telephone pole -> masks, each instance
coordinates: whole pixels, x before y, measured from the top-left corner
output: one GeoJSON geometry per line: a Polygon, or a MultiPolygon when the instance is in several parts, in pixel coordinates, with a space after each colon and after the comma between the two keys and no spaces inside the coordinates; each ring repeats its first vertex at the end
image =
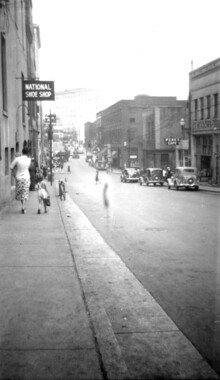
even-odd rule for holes
{"type": "Polygon", "coordinates": [[[53,173],[52,156],[52,150],[53,132],[53,126],[56,122],[56,116],[55,114],[51,114],[51,110],[50,113],[50,114],[45,116],[45,121],[48,122],[49,122],[48,129],[48,139],[49,143],[50,161],[50,181],[52,187],[53,177],[53,173]]]}

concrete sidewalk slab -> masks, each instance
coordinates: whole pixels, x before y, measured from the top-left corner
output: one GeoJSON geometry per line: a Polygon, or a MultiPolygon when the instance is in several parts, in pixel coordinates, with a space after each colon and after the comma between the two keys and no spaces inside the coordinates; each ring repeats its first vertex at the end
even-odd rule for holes
{"type": "Polygon", "coordinates": [[[149,293],[128,269],[117,254],[110,248],[81,211],[67,194],[67,200],[63,203],[56,197],[54,188],[50,187],[52,206],[47,214],[37,215],[37,197],[35,192],[31,193],[26,215],[20,214],[20,205],[13,201],[11,206],[0,214],[0,246],[0,379],[43,379],[107,379],[218,379],[217,375],[195,348],[149,293]]]}
{"type": "Polygon", "coordinates": [[[63,220],[69,239],[77,271],[81,282],[104,363],[107,379],[156,379],[160,378],[167,379],[218,379],[217,375],[195,348],[142,285],[128,269],[117,254],[110,248],[88,221],[80,225],[77,221],[83,219],[83,213],[72,201],[68,195],[65,203],[59,203],[63,220]]]}
{"type": "Polygon", "coordinates": [[[13,201],[10,207],[1,213],[0,234],[1,247],[0,254],[0,379],[43,379],[102,379],[103,375],[100,366],[100,360],[91,324],[80,283],[74,267],[68,240],[63,226],[53,188],[51,190],[52,206],[47,214],[37,215],[37,197],[35,192],[30,194],[30,199],[27,204],[27,214],[21,214],[19,204],[13,201]]]}

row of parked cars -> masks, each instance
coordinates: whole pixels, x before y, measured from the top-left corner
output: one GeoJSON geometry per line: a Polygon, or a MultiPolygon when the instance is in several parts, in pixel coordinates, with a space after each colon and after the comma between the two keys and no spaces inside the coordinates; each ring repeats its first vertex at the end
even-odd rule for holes
{"type": "Polygon", "coordinates": [[[151,184],[155,186],[158,185],[163,186],[166,181],[169,189],[174,188],[178,190],[181,188],[199,190],[199,180],[196,167],[177,167],[173,173],[168,176],[163,174],[163,170],[160,168],[148,168],[144,169],[126,168],[122,171],[121,176],[121,182],[139,182],[140,185],[145,185],[147,186],[151,184]]]}

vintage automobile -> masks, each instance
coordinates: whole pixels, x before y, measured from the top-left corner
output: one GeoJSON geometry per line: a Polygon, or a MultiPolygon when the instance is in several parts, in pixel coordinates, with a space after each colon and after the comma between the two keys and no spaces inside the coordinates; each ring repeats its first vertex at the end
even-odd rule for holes
{"type": "Polygon", "coordinates": [[[164,186],[163,185],[165,181],[163,177],[163,170],[160,168],[146,168],[148,169],[144,169],[139,178],[139,184],[141,185],[145,184],[147,187],[149,184],[153,184],[155,187],[157,183],[162,186],[164,186]]]}
{"type": "Polygon", "coordinates": [[[176,167],[175,171],[173,176],[167,180],[168,182],[168,189],[172,189],[170,188],[173,187],[177,190],[181,188],[198,190],[199,188],[199,179],[197,173],[197,168],[195,167],[176,167]]]}
{"type": "Polygon", "coordinates": [[[138,171],[134,168],[127,168],[123,170],[122,169],[121,177],[120,175],[121,181],[122,182],[138,182],[139,178],[139,176],[138,171]]]}

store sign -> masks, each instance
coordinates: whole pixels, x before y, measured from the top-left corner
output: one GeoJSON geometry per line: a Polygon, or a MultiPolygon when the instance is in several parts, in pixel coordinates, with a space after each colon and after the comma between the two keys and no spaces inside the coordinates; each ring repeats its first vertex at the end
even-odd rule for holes
{"type": "Polygon", "coordinates": [[[54,82],[52,81],[36,81],[24,80],[22,83],[22,97],[23,101],[46,101],[55,100],[54,86],[54,82]]]}
{"type": "Polygon", "coordinates": [[[175,138],[172,137],[168,138],[164,138],[164,141],[166,145],[179,145],[180,143],[181,138],[175,138]]]}

